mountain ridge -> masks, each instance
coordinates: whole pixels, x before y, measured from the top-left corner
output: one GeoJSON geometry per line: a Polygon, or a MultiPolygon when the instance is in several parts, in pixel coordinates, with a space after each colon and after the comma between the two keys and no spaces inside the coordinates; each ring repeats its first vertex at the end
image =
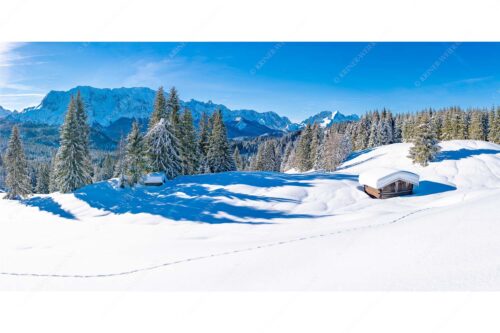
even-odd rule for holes
{"type": "MultiPolygon", "coordinates": [[[[66,91],[60,91],[52,90],[44,97],[38,106],[25,108],[21,111],[6,114],[5,116],[17,121],[26,122],[42,123],[52,125],[60,125],[63,121],[71,97],[79,91],[86,106],[90,124],[105,127],[116,126],[116,123],[128,123],[122,119],[148,119],[152,111],[155,93],[152,89],[144,87],[118,88],[97,88],[89,86],[78,86],[66,91]]],[[[325,116],[331,118],[328,126],[335,122],[359,119],[356,115],[344,116],[339,112],[323,111],[306,119],[300,123],[292,123],[288,117],[280,115],[273,111],[260,112],[252,109],[231,109],[222,104],[216,104],[210,100],[206,102],[191,99],[187,101],[180,101],[181,109],[189,108],[193,115],[193,120],[197,124],[204,112],[210,115],[217,109],[221,110],[225,122],[232,137],[247,136],[257,136],[279,132],[295,131],[312,122],[324,122],[325,116]]],[[[123,128],[124,133],[129,128],[123,128]]]]}

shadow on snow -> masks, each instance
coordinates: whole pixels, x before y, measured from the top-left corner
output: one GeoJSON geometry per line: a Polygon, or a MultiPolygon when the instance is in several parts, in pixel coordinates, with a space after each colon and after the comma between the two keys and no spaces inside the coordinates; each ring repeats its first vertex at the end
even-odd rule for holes
{"type": "Polygon", "coordinates": [[[438,162],[446,160],[458,160],[466,158],[473,156],[485,154],[499,154],[500,150],[486,149],[466,149],[462,149],[453,151],[444,151],[438,154],[435,159],[435,162],[438,162]]]}
{"type": "Polygon", "coordinates": [[[76,217],[71,213],[63,209],[60,204],[55,201],[50,197],[35,197],[27,199],[20,201],[24,204],[28,206],[36,207],[43,211],[46,211],[53,214],[64,218],[71,219],[76,219],[76,217]]]}
{"type": "Polygon", "coordinates": [[[414,193],[412,196],[421,196],[435,194],[450,191],[456,190],[456,187],[445,184],[432,181],[422,180],[424,181],[420,181],[419,186],[415,188],[414,193]]]}
{"type": "Polygon", "coordinates": [[[229,172],[225,173],[180,177],[159,187],[149,187],[139,186],[135,188],[116,189],[116,181],[98,183],[84,188],[74,193],[77,198],[86,202],[93,207],[119,214],[128,213],[148,213],[179,221],[195,221],[214,224],[219,223],[268,224],[257,220],[266,220],[278,218],[310,218],[318,216],[303,214],[290,214],[286,212],[277,210],[270,210],[257,207],[259,203],[300,203],[295,199],[255,195],[233,192],[225,188],[217,188],[217,186],[242,185],[266,188],[285,186],[293,186],[308,187],[313,186],[310,182],[319,179],[348,179],[357,180],[357,176],[351,175],[317,173],[301,174],[287,174],[268,172],[229,172]],[[242,201],[247,201],[246,205],[237,205],[242,201]],[[251,201],[256,205],[248,205],[251,201]]]}

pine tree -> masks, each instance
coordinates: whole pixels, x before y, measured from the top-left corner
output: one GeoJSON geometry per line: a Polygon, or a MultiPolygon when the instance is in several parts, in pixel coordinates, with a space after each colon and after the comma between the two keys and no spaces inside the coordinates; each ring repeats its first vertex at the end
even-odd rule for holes
{"type": "Polygon", "coordinates": [[[488,141],[500,144],[500,107],[497,107],[496,112],[492,109],[489,114],[489,124],[488,137],[488,141]]]}
{"type": "Polygon", "coordinates": [[[78,122],[83,118],[77,117],[77,103],[72,96],[61,130],[60,146],[56,155],[54,175],[55,188],[64,193],[71,192],[81,187],[91,183],[92,179],[88,154],[88,146],[85,146],[85,141],[82,137],[82,132],[83,125],[78,122]]]}
{"type": "Polygon", "coordinates": [[[312,130],[312,135],[310,147],[310,154],[309,158],[313,164],[313,168],[316,162],[318,153],[320,146],[320,140],[321,130],[318,124],[317,123],[313,125],[312,130]]]}
{"type": "Polygon", "coordinates": [[[289,170],[293,167],[295,155],[295,150],[294,146],[293,141],[289,141],[286,145],[281,164],[280,169],[281,172],[285,172],[289,170]]]}
{"type": "Polygon", "coordinates": [[[114,176],[118,178],[120,188],[124,188],[125,187],[127,183],[126,172],[126,140],[121,135],[117,148],[117,159],[115,167],[114,176]]]}
{"type": "Polygon", "coordinates": [[[356,132],[354,145],[356,150],[362,150],[367,148],[368,146],[369,136],[371,125],[368,115],[363,115],[358,123],[356,127],[356,132]]]}
{"type": "Polygon", "coordinates": [[[381,145],[385,145],[393,143],[393,121],[392,114],[388,111],[385,109],[383,109],[382,114],[379,125],[379,140],[378,144],[381,145]]]}
{"type": "MultiPolygon", "coordinates": [[[[170,126],[172,132],[180,142],[182,134],[180,133],[181,129],[180,108],[180,102],[179,98],[178,93],[175,87],[172,87],[169,92],[168,98],[166,103],[166,107],[170,126]]],[[[182,155],[182,151],[178,152],[182,155]]]]}
{"type": "Polygon", "coordinates": [[[243,160],[240,154],[238,147],[236,146],[233,153],[233,159],[235,163],[236,169],[239,171],[244,170],[244,165],[243,160]]]}
{"type": "Polygon", "coordinates": [[[163,87],[159,87],[159,88],[156,93],[153,107],[153,111],[151,115],[149,123],[148,130],[152,129],[160,120],[161,119],[168,119],[167,107],[167,103],[165,97],[163,87]]]}
{"type": "Polygon", "coordinates": [[[313,136],[313,131],[311,125],[307,124],[303,130],[300,136],[295,153],[295,167],[301,172],[307,171],[313,168],[314,161],[311,158],[311,144],[313,136]]]}
{"type": "Polygon", "coordinates": [[[268,140],[263,142],[259,146],[254,167],[254,170],[263,171],[280,171],[281,159],[281,155],[276,140],[268,140]]]}
{"type": "Polygon", "coordinates": [[[111,154],[106,154],[104,158],[98,168],[97,173],[96,171],[95,181],[101,181],[110,179],[114,176],[114,172],[115,162],[111,154]]]}
{"type": "Polygon", "coordinates": [[[4,199],[15,199],[25,197],[32,193],[31,189],[30,180],[28,172],[28,166],[25,155],[20,136],[19,131],[17,126],[13,126],[11,136],[8,145],[4,160],[6,172],[6,184],[8,191],[4,199]]]}
{"type": "Polygon", "coordinates": [[[179,143],[177,139],[173,134],[169,122],[162,118],[154,127],[149,130],[146,136],[148,147],[147,152],[149,160],[149,167],[151,172],[164,172],[168,179],[172,179],[178,176],[181,172],[181,162],[179,154],[179,143]]]}
{"type": "Polygon", "coordinates": [[[189,109],[185,109],[181,122],[180,130],[181,138],[180,151],[181,149],[181,160],[182,174],[186,175],[190,175],[195,174],[199,172],[200,164],[200,153],[195,129],[193,124],[193,120],[191,112],[189,109]]]}
{"type": "Polygon", "coordinates": [[[127,138],[126,151],[126,155],[125,159],[126,169],[125,173],[127,177],[127,181],[130,186],[133,186],[138,183],[145,169],[146,163],[144,151],[144,147],[143,138],[140,132],[139,126],[137,122],[138,121],[134,121],[131,131],[127,138]]]}
{"type": "Polygon", "coordinates": [[[378,111],[375,111],[372,116],[371,123],[370,133],[368,143],[368,147],[371,148],[376,147],[380,145],[380,132],[381,128],[380,121],[380,117],[378,111]]]}
{"type": "Polygon", "coordinates": [[[211,122],[212,124],[212,129],[209,141],[209,146],[207,154],[207,163],[209,172],[214,173],[229,171],[232,171],[236,169],[232,156],[230,152],[226,129],[222,119],[222,114],[220,110],[214,112],[211,122]]]}
{"type": "Polygon", "coordinates": [[[394,143],[398,143],[402,142],[402,134],[403,122],[403,118],[399,115],[397,115],[395,119],[394,126],[394,138],[393,136],[394,143]]]}
{"type": "MultiPolygon", "coordinates": [[[[85,109],[83,101],[81,97],[80,91],[78,91],[77,96],[75,100],[76,108],[76,115],[77,123],[79,127],[79,133],[78,137],[81,141],[80,144],[82,148],[83,152],[82,160],[82,164],[86,174],[89,174],[91,178],[93,174],[93,169],[91,161],[90,152],[90,128],[88,124],[88,118],[85,109]]],[[[92,178],[87,180],[88,184],[92,183],[92,178]]]]}
{"type": "Polygon", "coordinates": [[[49,192],[50,178],[50,164],[48,163],[41,163],[37,169],[37,174],[36,181],[35,192],[41,194],[48,194],[49,192]]]}
{"type": "Polygon", "coordinates": [[[482,112],[477,111],[473,112],[472,112],[469,130],[468,138],[472,140],[485,140],[486,138],[486,130],[482,112]]]}
{"type": "Polygon", "coordinates": [[[210,125],[207,114],[203,112],[200,119],[199,124],[199,132],[198,145],[198,149],[200,153],[199,170],[200,173],[204,173],[208,172],[207,156],[209,147],[209,142],[211,131],[210,125]]]}
{"type": "Polygon", "coordinates": [[[454,131],[453,120],[451,111],[447,110],[448,111],[445,111],[443,123],[441,133],[441,137],[440,135],[441,140],[452,140],[454,137],[454,131]]]}
{"type": "Polygon", "coordinates": [[[440,149],[435,133],[433,131],[431,122],[427,114],[422,114],[419,120],[419,124],[417,127],[414,140],[413,141],[413,145],[410,149],[408,157],[412,159],[413,163],[417,163],[423,166],[427,166],[428,162],[432,161],[439,151],[440,149]]]}

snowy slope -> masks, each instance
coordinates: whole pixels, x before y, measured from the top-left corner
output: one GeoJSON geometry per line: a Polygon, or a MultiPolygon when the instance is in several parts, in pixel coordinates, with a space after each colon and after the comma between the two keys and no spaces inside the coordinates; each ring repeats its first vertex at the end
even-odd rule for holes
{"type": "Polygon", "coordinates": [[[443,153],[427,167],[414,166],[407,158],[409,144],[396,144],[356,153],[334,173],[281,174],[260,172],[250,173],[235,172],[222,174],[181,177],[163,187],[120,190],[113,181],[91,185],[73,194],[56,194],[35,197],[23,203],[0,200],[0,272],[43,274],[39,276],[0,275],[0,289],[37,290],[388,290],[500,290],[498,267],[500,226],[497,213],[500,196],[500,146],[480,141],[453,141],[442,143],[443,153]],[[384,200],[373,200],[362,192],[357,181],[358,173],[375,167],[400,168],[420,174],[420,185],[415,195],[384,200]]]}

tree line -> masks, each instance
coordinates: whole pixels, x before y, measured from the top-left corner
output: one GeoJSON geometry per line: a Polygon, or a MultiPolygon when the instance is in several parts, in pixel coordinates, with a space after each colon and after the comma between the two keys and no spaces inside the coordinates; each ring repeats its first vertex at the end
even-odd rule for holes
{"type": "Polygon", "coordinates": [[[118,176],[122,187],[136,185],[145,173],[154,172],[163,172],[169,180],[181,175],[223,172],[237,170],[232,156],[226,130],[220,110],[215,111],[210,118],[204,113],[201,118],[198,133],[195,128],[190,110],[181,111],[177,90],[172,87],[167,98],[161,86],[156,93],[153,109],[146,133],[141,133],[137,120],[132,126],[131,132],[120,141],[116,159],[107,154],[96,169],[92,164],[89,143],[90,130],[83,101],[79,92],[70,101],[60,132],[60,146],[50,164],[41,162],[36,169],[36,177],[31,176],[21,140],[18,126],[13,126],[12,132],[3,161],[6,176],[5,183],[8,190],[7,199],[24,198],[33,192],[40,193],[59,192],[68,193],[91,183],[97,178],[107,179],[118,176]]]}
{"type": "Polygon", "coordinates": [[[7,198],[23,197],[31,193],[70,192],[93,182],[118,177],[122,186],[135,186],[144,174],[150,172],[162,172],[170,179],[183,175],[239,170],[284,172],[294,170],[301,172],[312,170],[334,171],[352,152],[394,143],[406,142],[413,143],[408,155],[414,162],[426,166],[439,152],[439,141],[468,139],[489,141],[500,144],[500,108],[463,110],[457,106],[438,110],[428,109],[415,113],[394,114],[386,109],[367,112],[358,121],[337,123],[325,129],[316,124],[309,124],[299,131],[285,134],[280,137],[260,137],[229,142],[221,111],[214,112],[210,117],[203,113],[196,131],[190,109],[181,110],[177,90],[173,87],[166,96],[161,86],[156,93],[152,113],[146,130],[143,134],[136,120],[129,134],[121,139],[116,153],[93,152],[92,157],[89,148],[89,127],[83,101],[79,93],[70,101],[63,125],[60,130],[60,146],[50,163],[35,161],[27,163],[17,126],[13,127],[5,155],[0,161],[0,178],[4,180],[8,191],[7,198]]]}
{"type": "Polygon", "coordinates": [[[276,171],[286,172],[293,169],[302,172],[314,169],[318,170],[333,171],[345,160],[352,150],[357,151],[394,143],[408,142],[413,144],[408,155],[414,162],[424,166],[434,159],[439,151],[438,141],[470,139],[488,141],[500,144],[500,108],[464,110],[458,107],[451,107],[438,110],[428,109],[416,113],[394,114],[386,109],[368,112],[361,117],[359,121],[333,124],[330,128],[322,128],[317,125],[308,125],[297,135],[286,135],[281,138],[259,139],[253,140],[254,145],[247,143],[237,143],[235,157],[239,169],[249,170],[276,171]],[[245,155],[240,154],[240,150],[247,151],[245,155]]]}

